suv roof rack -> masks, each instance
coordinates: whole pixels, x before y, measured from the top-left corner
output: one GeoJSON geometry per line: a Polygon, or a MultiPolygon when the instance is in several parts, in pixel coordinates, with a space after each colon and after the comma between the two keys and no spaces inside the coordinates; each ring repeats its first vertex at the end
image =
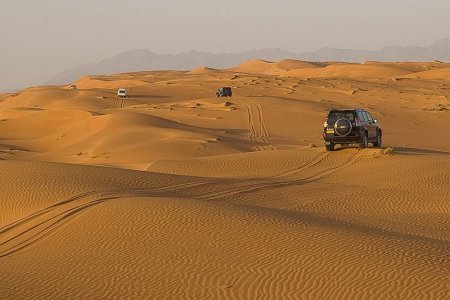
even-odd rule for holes
{"type": "Polygon", "coordinates": [[[331,111],[340,111],[355,110],[364,110],[366,109],[358,108],[333,108],[335,109],[331,109],[331,111]]]}

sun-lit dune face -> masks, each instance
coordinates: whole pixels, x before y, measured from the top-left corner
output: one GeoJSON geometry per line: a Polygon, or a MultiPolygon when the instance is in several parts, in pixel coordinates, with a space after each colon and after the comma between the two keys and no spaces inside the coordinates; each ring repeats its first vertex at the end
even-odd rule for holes
{"type": "Polygon", "coordinates": [[[437,62],[423,63],[319,63],[290,60],[271,62],[255,60],[227,70],[201,68],[186,72],[166,71],[144,72],[85,77],[69,85],[34,87],[17,93],[0,95],[0,284],[0,299],[157,299],[162,298],[267,299],[446,299],[448,294],[450,206],[450,130],[450,87],[447,64],[437,62]],[[328,153],[322,145],[323,124],[330,108],[365,108],[378,120],[383,132],[383,147],[360,149],[357,144],[328,153]],[[215,97],[219,87],[232,87],[233,97],[215,97]],[[117,98],[118,88],[127,89],[127,97],[117,98]]]}
{"type": "Polygon", "coordinates": [[[221,72],[217,69],[205,67],[199,67],[199,68],[192,70],[186,73],[187,74],[214,74],[218,72],[221,72]]]}
{"type": "Polygon", "coordinates": [[[285,75],[299,77],[324,78],[331,77],[354,79],[388,79],[395,76],[400,76],[410,74],[410,71],[398,67],[381,64],[340,64],[336,65],[329,65],[323,68],[309,69],[292,69],[285,75]]]}
{"type": "Polygon", "coordinates": [[[441,69],[450,67],[450,64],[441,62],[433,61],[435,62],[383,62],[371,61],[367,61],[362,64],[364,65],[381,66],[382,66],[400,69],[406,71],[410,73],[414,73],[433,69],[441,69]]]}
{"type": "Polygon", "coordinates": [[[6,94],[4,94],[0,93],[0,102],[4,100],[2,99],[4,99],[9,96],[6,94]]]}
{"type": "MultiPolygon", "coordinates": [[[[386,133],[384,141],[394,146],[434,148],[449,152],[448,132],[435,129],[448,127],[449,87],[446,78],[447,68],[445,63],[390,63],[368,62],[361,64],[337,63],[314,63],[291,60],[272,62],[257,60],[246,62],[230,71],[202,68],[187,72],[159,71],[85,77],[74,83],[76,89],[69,89],[70,85],[30,88],[18,93],[2,96],[0,131],[1,143],[26,150],[23,155],[45,160],[130,167],[141,169],[163,159],[193,158],[271,149],[290,149],[311,144],[321,145],[322,124],[329,109],[337,107],[359,107],[369,109],[380,122],[386,133]],[[231,86],[234,94],[232,98],[215,98],[215,91],[222,86],[231,86]],[[127,88],[130,97],[117,99],[118,88],[127,88]]],[[[1,157],[9,157],[6,152],[1,157]]]]}
{"type": "Polygon", "coordinates": [[[312,69],[320,67],[326,66],[326,63],[314,63],[308,62],[289,59],[287,59],[277,62],[272,62],[261,60],[251,60],[247,61],[236,67],[231,69],[236,72],[239,72],[253,74],[278,75],[287,75],[289,71],[293,70],[308,69],[312,69]]]}
{"type": "Polygon", "coordinates": [[[287,71],[295,69],[300,69],[317,68],[321,66],[325,66],[327,64],[325,63],[317,63],[301,61],[289,59],[285,59],[275,63],[275,66],[279,68],[280,69],[287,71]]]}
{"type": "Polygon", "coordinates": [[[450,81],[450,68],[447,63],[447,67],[443,68],[431,68],[425,71],[415,73],[404,76],[404,78],[419,79],[429,80],[444,81],[450,81]]]}
{"type": "Polygon", "coordinates": [[[272,62],[261,60],[249,60],[234,68],[232,68],[233,71],[245,73],[249,73],[262,74],[268,69],[275,64],[272,62]]]}

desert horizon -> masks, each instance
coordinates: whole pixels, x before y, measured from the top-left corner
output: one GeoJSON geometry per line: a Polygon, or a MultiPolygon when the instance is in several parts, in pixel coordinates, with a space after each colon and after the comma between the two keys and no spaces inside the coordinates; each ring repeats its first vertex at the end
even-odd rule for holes
{"type": "Polygon", "coordinates": [[[450,63],[438,61],[424,62],[312,62],[286,59],[281,61],[250,60],[229,69],[199,68],[188,71],[147,71],[83,77],[63,85],[29,87],[16,93],[0,94],[0,269],[0,294],[3,299],[181,299],[446,299],[449,293],[450,207],[450,115],[450,63]],[[358,107],[371,113],[383,131],[382,146],[336,145],[335,151],[326,151],[323,138],[324,126],[329,110],[358,107]],[[215,97],[219,87],[231,87],[232,97],[215,97]],[[126,89],[126,97],[117,97],[118,89],[126,89]]]}
{"type": "Polygon", "coordinates": [[[109,57],[102,57],[97,62],[82,61],[70,66],[62,67],[51,72],[41,70],[36,74],[23,73],[18,76],[3,70],[4,74],[0,74],[0,93],[14,93],[28,86],[51,85],[58,85],[77,80],[83,76],[103,75],[144,71],[158,71],[162,70],[187,71],[203,67],[221,69],[231,68],[250,60],[264,60],[268,61],[293,60],[308,61],[325,63],[329,62],[360,63],[370,61],[387,62],[419,62],[450,61],[450,37],[441,37],[427,46],[409,45],[405,46],[393,45],[387,45],[375,50],[333,48],[325,45],[311,52],[294,52],[278,48],[263,48],[220,53],[194,50],[192,49],[176,53],[157,53],[148,49],[127,49],[109,57]]]}

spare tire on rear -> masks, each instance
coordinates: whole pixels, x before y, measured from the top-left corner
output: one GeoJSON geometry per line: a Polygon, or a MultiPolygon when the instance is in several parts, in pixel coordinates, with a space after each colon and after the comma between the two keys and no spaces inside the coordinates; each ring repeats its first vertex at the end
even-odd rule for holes
{"type": "Polygon", "coordinates": [[[352,129],[352,125],[350,121],[348,119],[342,118],[336,121],[334,126],[335,130],[336,133],[341,136],[346,136],[350,133],[352,129]]]}

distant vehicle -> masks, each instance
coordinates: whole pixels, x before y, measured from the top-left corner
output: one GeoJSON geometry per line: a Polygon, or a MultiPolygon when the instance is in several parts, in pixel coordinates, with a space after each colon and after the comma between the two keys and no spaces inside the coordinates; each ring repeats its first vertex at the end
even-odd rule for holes
{"type": "Polygon", "coordinates": [[[382,143],[382,131],[379,125],[378,120],[373,118],[371,114],[367,111],[362,109],[337,109],[330,111],[324,124],[323,137],[327,151],[333,151],[336,144],[344,145],[355,144],[359,144],[361,148],[367,148],[369,142],[373,144],[374,147],[381,147],[382,143]]]}
{"type": "Polygon", "coordinates": [[[128,95],[127,90],[123,88],[119,88],[117,92],[117,97],[122,98],[126,98],[128,95]]]}
{"type": "Polygon", "coordinates": [[[78,87],[74,84],[73,84],[69,86],[69,89],[72,90],[76,90],[77,88],[78,87]]]}
{"type": "Polygon", "coordinates": [[[230,97],[232,96],[232,92],[231,87],[222,87],[218,89],[216,93],[216,97],[230,97]]]}

